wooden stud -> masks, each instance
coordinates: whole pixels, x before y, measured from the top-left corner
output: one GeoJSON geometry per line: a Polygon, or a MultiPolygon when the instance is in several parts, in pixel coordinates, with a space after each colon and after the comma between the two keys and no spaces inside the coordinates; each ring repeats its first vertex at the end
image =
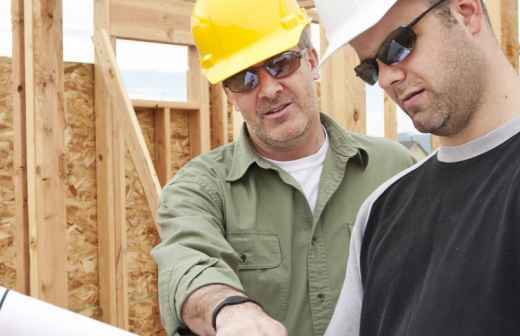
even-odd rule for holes
{"type": "Polygon", "coordinates": [[[492,24],[501,46],[505,54],[514,68],[519,72],[519,56],[520,50],[519,46],[518,13],[519,0],[488,0],[486,3],[492,24]]]}
{"type": "Polygon", "coordinates": [[[210,136],[210,125],[209,90],[209,83],[202,73],[200,68],[198,54],[197,50],[193,47],[189,47],[188,53],[189,57],[188,91],[188,98],[189,102],[198,102],[200,107],[199,113],[194,113],[189,115],[190,142],[191,154],[194,157],[205,152],[209,151],[211,139],[210,136]]]}
{"type": "MultiPolygon", "coordinates": [[[[124,146],[119,145],[118,140],[122,138],[114,115],[110,96],[106,94],[110,89],[106,85],[103,78],[102,68],[98,65],[100,61],[96,54],[95,67],[95,91],[97,182],[97,212],[99,249],[99,276],[101,317],[104,322],[123,328],[128,325],[128,313],[129,309],[127,301],[128,291],[124,268],[126,264],[126,254],[121,252],[126,250],[126,246],[120,245],[126,241],[125,217],[126,209],[124,202],[126,195],[125,191],[124,166],[124,146]]],[[[95,9],[94,26],[98,29],[110,30],[109,0],[95,0],[95,9]]],[[[112,46],[115,46],[115,41],[111,40],[112,46]]]]}
{"type": "MultiPolygon", "coordinates": [[[[115,272],[115,293],[117,306],[116,309],[116,319],[118,327],[129,330],[129,309],[128,258],[128,249],[126,207],[126,177],[125,170],[126,156],[125,137],[131,136],[121,128],[125,121],[123,120],[122,113],[117,113],[121,106],[115,102],[114,96],[111,96],[113,105],[112,111],[113,121],[113,157],[114,179],[113,191],[114,195],[114,231],[115,235],[114,244],[114,257],[111,272],[115,272]]],[[[105,85],[113,90],[114,86],[105,82],[105,85]]],[[[107,39],[106,43],[111,43],[107,39]]]]}
{"type": "Polygon", "coordinates": [[[15,235],[16,257],[16,290],[21,293],[28,295],[30,294],[29,249],[29,236],[27,198],[26,150],[26,127],[25,84],[25,71],[24,56],[25,52],[24,43],[24,5],[23,0],[12,0],[11,6],[12,14],[13,47],[12,58],[13,118],[14,140],[14,173],[16,214],[15,235]]]}
{"type": "Polygon", "coordinates": [[[161,185],[164,186],[172,176],[171,165],[172,160],[171,147],[171,112],[170,108],[162,108],[157,110],[154,116],[155,120],[155,165],[161,185]]]}
{"type": "Polygon", "coordinates": [[[66,308],[68,304],[66,264],[66,229],[65,198],[64,132],[65,124],[64,101],[64,79],[62,37],[62,2],[58,0],[24,0],[25,30],[25,49],[27,153],[28,212],[30,243],[30,279],[32,296],[66,308]]]}
{"type": "Polygon", "coordinates": [[[197,112],[200,107],[198,102],[174,102],[166,101],[144,100],[132,100],[132,105],[136,108],[150,108],[155,109],[153,108],[161,109],[168,108],[172,110],[186,111],[191,112],[197,112]]]}
{"type": "Polygon", "coordinates": [[[398,140],[397,109],[395,103],[385,93],[384,98],[384,109],[385,107],[384,116],[384,134],[386,138],[397,141],[398,140]]]}
{"type": "MultiPolygon", "coordinates": [[[[356,77],[353,69],[359,62],[358,58],[353,49],[347,45],[339,50],[332,56],[321,67],[321,101],[322,111],[330,115],[342,126],[351,131],[362,133],[366,133],[366,125],[365,92],[364,83],[356,77]]],[[[327,42],[323,29],[321,35],[321,46],[322,50],[326,50],[327,42]]]]}
{"type": "Polygon", "coordinates": [[[227,108],[228,104],[226,95],[221,83],[217,85],[211,85],[210,90],[211,121],[211,148],[215,148],[224,144],[228,143],[228,112],[227,108]]]}
{"type": "MultiPolygon", "coordinates": [[[[161,190],[160,184],[149,152],[145,142],[144,137],[131,102],[125,90],[122,79],[111,44],[109,36],[105,30],[97,30],[94,39],[96,53],[99,61],[98,64],[102,70],[103,77],[107,86],[110,87],[109,93],[112,97],[117,112],[118,126],[123,132],[124,137],[140,179],[152,214],[155,218],[155,213],[159,206],[159,198],[161,190]]],[[[209,130],[207,135],[209,138],[209,130]]]]}
{"type": "Polygon", "coordinates": [[[193,7],[193,3],[179,0],[150,0],[146,1],[138,0],[111,0],[111,34],[116,37],[130,39],[153,42],[178,44],[185,45],[195,45],[190,30],[190,23],[193,7]]]}

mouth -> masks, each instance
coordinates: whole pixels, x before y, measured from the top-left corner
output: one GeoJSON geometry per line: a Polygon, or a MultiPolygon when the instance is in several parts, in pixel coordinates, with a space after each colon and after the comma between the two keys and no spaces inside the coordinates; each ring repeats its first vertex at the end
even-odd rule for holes
{"type": "Polygon", "coordinates": [[[263,117],[270,118],[276,118],[284,114],[287,109],[292,103],[290,102],[288,103],[282,104],[269,110],[268,111],[263,113],[263,117]]]}
{"type": "Polygon", "coordinates": [[[419,89],[421,90],[416,90],[406,94],[399,98],[400,101],[402,106],[406,107],[412,105],[417,99],[421,94],[425,92],[425,89],[419,89]]]}

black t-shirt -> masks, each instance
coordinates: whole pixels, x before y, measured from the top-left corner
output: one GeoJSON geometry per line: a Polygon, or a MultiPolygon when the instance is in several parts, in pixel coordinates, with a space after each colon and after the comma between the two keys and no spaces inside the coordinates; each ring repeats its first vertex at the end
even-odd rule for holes
{"type": "Polygon", "coordinates": [[[520,117],[507,125],[476,141],[462,146],[442,149],[435,155],[381,187],[363,206],[354,232],[346,280],[328,335],[356,335],[358,327],[360,336],[437,336],[520,335],[520,117]],[[343,334],[337,330],[349,330],[343,334]]]}

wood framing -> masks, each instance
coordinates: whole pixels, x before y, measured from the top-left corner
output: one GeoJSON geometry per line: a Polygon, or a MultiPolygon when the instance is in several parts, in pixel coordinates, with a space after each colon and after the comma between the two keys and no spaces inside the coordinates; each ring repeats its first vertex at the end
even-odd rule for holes
{"type": "Polygon", "coordinates": [[[110,87],[109,93],[113,100],[119,125],[123,132],[124,137],[140,179],[150,208],[155,218],[155,212],[159,206],[160,184],[149,152],[146,145],[143,134],[134,111],[132,104],[126,93],[116,60],[109,36],[105,30],[96,30],[94,40],[96,53],[103,76],[106,85],[110,87]]]}
{"type": "Polygon", "coordinates": [[[15,231],[16,261],[16,290],[21,293],[28,295],[30,294],[29,249],[29,245],[27,193],[26,154],[26,127],[25,82],[25,71],[24,56],[25,52],[24,43],[24,4],[23,0],[12,0],[11,4],[13,37],[12,70],[13,114],[14,146],[14,167],[15,175],[14,179],[15,189],[16,218],[15,231]]]}
{"type": "Polygon", "coordinates": [[[199,108],[199,102],[180,102],[166,101],[144,100],[132,100],[132,105],[136,108],[158,108],[156,109],[168,108],[174,110],[181,110],[186,111],[197,112],[199,108]]]}
{"type": "MultiPolygon", "coordinates": [[[[104,81],[103,77],[102,68],[98,65],[100,61],[96,54],[95,71],[95,104],[96,126],[96,160],[97,182],[97,212],[99,249],[99,278],[101,317],[103,321],[124,328],[127,324],[129,307],[125,298],[128,295],[121,296],[121,292],[128,292],[126,278],[123,273],[126,262],[126,256],[120,243],[120,237],[126,237],[125,220],[126,209],[124,204],[125,194],[124,165],[118,163],[124,155],[124,146],[118,146],[116,141],[121,138],[113,112],[110,96],[106,94],[109,90],[104,81]],[[123,183],[118,187],[116,183],[123,183]]],[[[109,0],[97,0],[94,4],[94,25],[100,29],[110,30],[109,0]]],[[[112,45],[116,44],[112,40],[112,45]]]]}
{"type": "Polygon", "coordinates": [[[488,0],[486,3],[492,24],[498,39],[503,50],[509,60],[515,69],[519,72],[519,52],[520,54],[518,25],[519,23],[518,12],[519,0],[488,0]]]}
{"type": "Polygon", "coordinates": [[[163,187],[172,176],[171,163],[172,159],[171,148],[171,112],[170,108],[163,108],[155,110],[155,120],[155,165],[161,185],[163,187]]]}
{"type": "Polygon", "coordinates": [[[384,98],[384,134],[385,138],[391,139],[397,141],[398,139],[398,135],[397,112],[397,108],[395,103],[385,93],[384,98]]]}
{"type": "MultiPolygon", "coordinates": [[[[366,132],[365,86],[363,82],[357,78],[353,70],[359,61],[357,56],[352,48],[348,45],[335,52],[321,67],[321,103],[322,111],[330,115],[342,126],[349,130],[365,134],[366,132]]],[[[321,46],[322,50],[326,50],[327,42],[322,29],[321,38],[321,46]]]]}
{"type": "Polygon", "coordinates": [[[111,26],[111,35],[115,37],[144,41],[188,45],[194,45],[190,29],[190,20],[193,4],[185,1],[177,0],[110,0],[111,26]]]}
{"type": "Polygon", "coordinates": [[[188,101],[193,103],[197,102],[199,105],[199,109],[198,113],[193,113],[189,115],[190,133],[190,144],[192,157],[194,157],[209,150],[211,142],[210,133],[210,117],[209,94],[209,83],[202,73],[200,68],[198,54],[197,50],[193,47],[189,47],[188,53],[189,57],[188,93],[188,101]]]}
{"type": "Polygon", "coordinates": [[[211,147],[214,148],[224,144],[228,142],[228,104],[226,95],[221,83],[217,85],[211,85],[210,90],[211,121],[211,147]]]}
{"type": "Polygon", "coordinates": [[[30,245],[30,279],[32,296],[66,308],[68,303],[66,265],[66,239],[64,141],[64,106],[63,101],[64,83],[62,39],[62,0],[25,0],[24,4],[25,22],[25,59],[27,150],[28,210],[30,245]]]}

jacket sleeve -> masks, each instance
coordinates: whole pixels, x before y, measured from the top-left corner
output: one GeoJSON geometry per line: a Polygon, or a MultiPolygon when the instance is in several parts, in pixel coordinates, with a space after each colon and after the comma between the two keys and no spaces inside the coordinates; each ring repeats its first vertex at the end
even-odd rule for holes
{"type": "Polygon", "coordinates": [[[203,170],[192,164],[186,167],[163,189],[157,219],[161,232],[161,243],[151,251],[159,267],[159,297],[162,321],[169,336],[175,333],[178,328],[183,326],[181,315],[182,306],[187,297],[198,288],[211,284],[224,284],[243,291],[237,272],[239,257],[229,244],[225,238],[224,214],[222,196],[218,193],[217,184],[212,176],[203,170]]]}

